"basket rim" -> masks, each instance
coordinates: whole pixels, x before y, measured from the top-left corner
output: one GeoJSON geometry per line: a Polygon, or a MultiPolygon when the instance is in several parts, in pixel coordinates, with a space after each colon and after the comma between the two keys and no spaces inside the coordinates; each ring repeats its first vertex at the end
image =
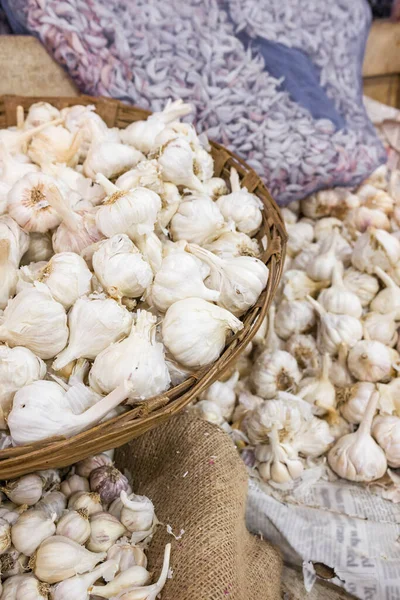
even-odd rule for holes
{"type": "MultiPolygon", "coordinates": [[[[69,438],[60,436],[31,444],[0,450],[0,479],[6,479],[41,469],[66,466],[102,450],[118,447],[159,425],[179,412],[230,368],[253,338],[267,313],[280,281],[286,252],[287,234],[279,209],[262,180],[243,159],[219,143],[210,140],[216,171],[222,175],[231,165],[237,168],[242,184],[261,199],[264,205],[262,231],[268,238],[268,247],[262,258],[269,268],[269,278],[266,287],[254,307],[241,317],[244,327],[241,331],[227,340],[227,345],[217,361],[202,368],[180,385],[170,389],[158,396],[149,399],[118,416],[69,438]]],[[[49,102],[59,108],[80,104],[93,104],[109,127],[119,123],[125,125],[150,115],[151,111],[110,98],[85,95],[71,96],[32,96],[4,95],[0,98],[0,128],[15,123],[16,106],[21,103],[25,108],[36,102],[49,102]],[[137,115],[136,119],[129,118],[133,114],[137,115]]]]}

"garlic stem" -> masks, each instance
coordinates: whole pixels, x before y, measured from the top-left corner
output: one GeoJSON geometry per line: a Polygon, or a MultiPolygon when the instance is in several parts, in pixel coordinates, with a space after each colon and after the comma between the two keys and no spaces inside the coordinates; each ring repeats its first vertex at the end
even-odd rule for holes
{"type": "Polygon", "coordinates": [[[307,295],[306,298],[307,300],[315,310],[318,314],[320,316],[324,315],[327,312],[323,306],[317,301],[313,298],[311,296],[307,295]]]}
{"type": "Polygon", "coordinates": [[[239,176],[235,168],[232,167],[231,170],[230,174],[231,192],[233,193],[242,191],[241,190],[240,181],[239,176]]]}
{"type": "Polygon", "coordinates": [[[383,282],[387,288],[399,289],[399,288],[394,281],[383,269],[378,266],[376,266],[374,270],[375,272],[378,276],[383,282]]]}
{"type": "Polygon", "coordinates": [[[2,140],[6,143],[8,150],[12,153],[16,153],[20,151],[22,144],[29,142],[32,137],[39,133],[43,130],[50,126],[54,126],[62,124],[64,119],[60,118],[52,121],[49,121],[38,126],[24,131],[17,131],[2,130],[0,133],[0,140],[2,140]]]}
{"type": "Polygon", "coordinates": [[[365,435],[370,435],[373,419],[374,418],[379,400],[379,392],[375,391],[371,395],[365,410],[364,415],[357,431],[356,434],[360,436],[365,435]]]}
{"type": "Polygon", "coordinates": [[[50,205],[56,212],[62,220],[69,230],[77,231],[82,222],[82,216],[76,213],[67,205],[58,189],[55,185],[49,185],[48,190],[46,194],[46,199],[50,205]]]}
{"type": "Polygon", "coordinates": [[[98,184],[102,186],[105,191],[108,195],[111,195],[117,192],[121,191],[119,187],[114,184],[102,174],[98,173],[95,180],[98,184]]]}
{"type": "Polygon", "coordinates": [[[19,105],[18,105],[16,109],[16,125],[18,130],[20,130],[23,128],[24,122],[24,111],[23,106],[19,105]]]}
{"type": "Polygon", "coordinates": [[[113,409],[120,405],[123,401],[127,399],[132,390],[132,384],[130,380],[126,380],[121,384],[112,392],[100,400],[94,405],[88,409],[82,414],[77,416],[78,422],[81,428],[87,428],[97,423],[113,409]]]}

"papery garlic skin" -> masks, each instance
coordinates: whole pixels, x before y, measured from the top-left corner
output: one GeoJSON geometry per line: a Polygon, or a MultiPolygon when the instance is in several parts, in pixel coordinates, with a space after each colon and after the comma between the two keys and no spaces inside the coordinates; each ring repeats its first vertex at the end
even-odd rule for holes
{"type": "Polygon", "coordinates": [[[387,467],[387,463],[385,455],[383,451],[374,440],[371,435],[371,426],[376,409],[379,397],[378,393],[374,392],[369,401],[361,423],[358,429],[355,433],[348,434],[339,439],[330,451],[328,455],[328,461],[331,468],[340,476],[351,481],[362,482],[369,482],[380,478],[385,474],[387,467]]]}
{"type": "Polygon", "coordinates": [[[53,357],[66,346],[68,335],[67,320],[64,307],[54,300],[49,290],[45,285],[36,283],[34,288],[21,291],[8,304],[0,321],[0,341],[7,342],[11,347],[20,346],[25,346],[40,358],[45,359],[53,357]]]}
{"type": "Polygon", "coordinates": [[[31,173],[26,175],[13,185],[8,194],[8,202],[7,206],[9,214],[25,231],[30,232],[44,233],[58,226],[60,222],[60,218],[49,203],[46,196],[50,186],[57,186],[56,180],[50,176],[42,173],[31,173]]]}
{"type": "Polygon", "coordinates": [[[251,378],[256,394],[265,398],[274,398],[278,391],[287,391],[292,392],[296,390],[301,378],[300,372],[295,358],[286,352],[277,350],[273,353],[266,351],[261,354],[256,360],[252,371],[251,378]]]}
{"type": "Polygon", "coordinates": [[[136,565],[146,568],[147,566],[147,558],[144,552],[141,548],[125,543],[122,540],[111,546],[107,553],[107,559],[116,561],[118,565],[118,572],[124,572],[129,568],[136,565]]]}
{"type": "Polygon", "coordinates": [[[9,251],[8,258],[17,268],[19,265],[22,257],[28,249],[29,245],[29,235],[19,226],[15,220],[8,215],[2,215],[0,218],[0,239],[9,241],[9,251]]]}
{"type": "Polygon", "coordinates": [[[253,236],[258,230],[262,222],[262,214],[263,204],[257,196],[248,192],[247,188],[241,188],[238,174],[236,170],[232,168],[230,177],[232,193],[219,198],[216,203],[226,221],[233,220],[238,231],[253,236]]]}
{"type": "Polygon", "coordinates": [[[31,510],[22,514],[17,521],[12,527],[11,532],[11,539],[14,546],[18,551],[27,556],[32,556],[42,542],[54,534],[56,530],[55,520],[56,516],[55,513],[52,518],[48,518],[41,510],[31,510]]]}
{"type": "Polygon", "coordinates": [[[57,357],[53,364],[53,369],[58,370],[77,358],[95,359],[98,354],[112,343],[122,338],[128,334],[131,325],[132,317],[130,313],[113,299],[105,299],[101,297],[82,297],[77,300],[68,315],[69,337],[68,346],[57,357]],[[83,334],[84,330],[88,333],[83,334]]]}
{"type": "Polygon", "coordinates": [[[360,381],[374,382],[383,381],[388,381],[392,373],[393,357],[389,348],[380,342],[367,340],[357,342],[349,352],[348,359],[348,367],[352,375],[360,381]]]}
{"type": "Polygon", "coordinates": [[[49,233],[45,234],[37,233],[33,232],[29,234],[29,246],[22,258],[22,265],[28,265],[33,262],[48,261],[54,254],[51,240],[51,236],[49,233]]]}
{"type": "Polygon", "coordinates": [[[372,434],[375,439],[384,452],[387,460],[388,466],[394,468],[398,468],[400,465],[400,419],[398,416],[386,415],[379,415],[374,418],[372,429],[372,434]]]}
{"type": "Polygon", "coordinates": [[[214,241],[206,245],[205,248],[216,255],[222,258],[241,256],[259,257],[261,253],[259,245],[257,240],[248,236],[247,234],[234,231],[229,231],[223,233],[214,241]]]}
{"type": "Polygon", "coordinates": [[[47,285],[54,299],[63,305],[67,311],[76,301],[80,297],[89,294],[91,290],[91,283],[92,275],[85,262],[80,256],[73,252],[62,252],[54,255],[40,274],[39,280],[47,285]]]}
{"type": "Polygon", "coordinates": [[[230,329],[235,333],[243,328],[243,323],[228,311],[199,298],[188,298],[174,303],[166,312],[162,325],[162,335],[165,346],[181,365],[189,367],[205,366],[216,360],[225,346],[227,335],[230,329]]]}
{"type": "Polygon", "coordinates": [[[156,317],[150,313],[142,310],[138,312],[136,323],[132,327],[130,335],[123,341],[113,344],[104,349],[96,358],[90,372],[89,379],[91,387],[100,393],[109,393],[130,376],[132,383],[131,400],[138,401],[161,393],[169,387],[170,378],[167,366],[165,362],[163,345],[155,340],[155,329],[156,317]]]}
{"type": "Polygon", "coordinates": [[[93,255],[92,263],[95,274],[106,292],[113,298],[120,299],[123,297],[136,298],[140,297],[152,282],[153,274],[150,265],[145,261],[137,248],[126,234],[118,234],[105,241],[100,243],[98,248],[93,255]]]}
{"type": "Polygon", "coordinates": [[[200,195],[186,197],[180,204],[178,209],[171,221],[169,227],[171,236],[174,241],[184,240],[190,243],[201,245],[205,245],[214,241],[224,232],[225,224],[224,218],[216,204],[209,198],[205,196],[200,195]]]}

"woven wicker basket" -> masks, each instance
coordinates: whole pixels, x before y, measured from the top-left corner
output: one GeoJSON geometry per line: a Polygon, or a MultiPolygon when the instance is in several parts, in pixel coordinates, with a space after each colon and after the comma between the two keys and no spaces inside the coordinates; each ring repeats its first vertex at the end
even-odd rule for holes
{"type": "MultiPolygon", "coordinates": [[[[229,180],[230,167],[234,166],[240,175],[242,184],[261,199],[264,205],[263,220],[259,238],[266,236],[268,240],[267,250],[261,258],[269,266],[269,278],[267,286],[255,306],[244,315],[244,329],[230,338],[224,352],[215,363],[202,369],[181,384],[156,397],[151,398],[121,415],[69,439],[57,437],[32,444],[0,451],[0,479],[9,479],[40,469],[66,466],[88,456],[110,448],[118,447],[163,423],[173,415],[179,412],[228,369],[251,340],[266,314],[276,291],[281,276],[287,238],[286,232],[279,210],[259,177],[243,160],[219,144],[212,142],[212,151],[215,167],[215,174],[229,180]]],[[[42,100],[50,102],[59,109],[77,104],[93,104],[108,126],[126,127],[131,122],[147,118],[150,112],[110,99],[86,96],[54,98],[3,96],[0,100],[0,128],[16,124],[16,106],[21,105],[27,110],[32,103],[42,100]]]]}

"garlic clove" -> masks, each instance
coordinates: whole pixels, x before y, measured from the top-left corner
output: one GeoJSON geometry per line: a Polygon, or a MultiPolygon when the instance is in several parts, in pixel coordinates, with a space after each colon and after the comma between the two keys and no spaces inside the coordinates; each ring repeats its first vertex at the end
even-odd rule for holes
{"type": "Polygon", "coordinates": [[[90,518],[90,527],[91,531],[90,536],[86,544],[87,549],[94,552],[107,552],[118,539],[123,536],[126,531],[125,526],[115,517],[107,512],[99,512],[94,514],[90,518]]]}
{"type": "Polygon", "coordinates": [[[68,509],[77,511],[82,510],[87,511],[88,515],[90,516],[103,511],[102,506],[100,495],[97,493],[92,492],[78,491],[71,496],[68,501],[68,509]]]}
{"type": "Polygon", "coordinates": [[[109,560],[95,568],[92,572],[69,578],[56,585],[52,591],[52,600],[88,600],[89,596],[89,592],[95,582],[102,577],[106,576],[111,577],[117,568],[115,561],[109,560]]]}
{"type": "Polygon", "coordinates": [[[61,518],[57,523],[56,534],[70,539],[81,545],[85,544],[91,535],[91,528],[89,520],[89,514],[86,508],[75,510],[70,510],[65,514],[61,518]]]}
{"type": "Polygon", "coordinates": [[[34,474],[30,474],[13,481],[7,482],[6,486],[1,488],[1,491],[3,491],[11,501],[18,505],[24,505],[33,506],[39,501],[42,495],[43,487],[43,482],[40,476],[34,474]]]}
{"type": "Polygon", "coordinates": [[[17,521],[12,527],[11,532],[11,539],[14,546],[18,551],[27,556],[32,556],[43,541],[51,536],[55,533],[56,529],[54,522],[56,518],[56,513],[50,519],[46,514],[39,510],[32,509],[22,514],[17,521]]]}

